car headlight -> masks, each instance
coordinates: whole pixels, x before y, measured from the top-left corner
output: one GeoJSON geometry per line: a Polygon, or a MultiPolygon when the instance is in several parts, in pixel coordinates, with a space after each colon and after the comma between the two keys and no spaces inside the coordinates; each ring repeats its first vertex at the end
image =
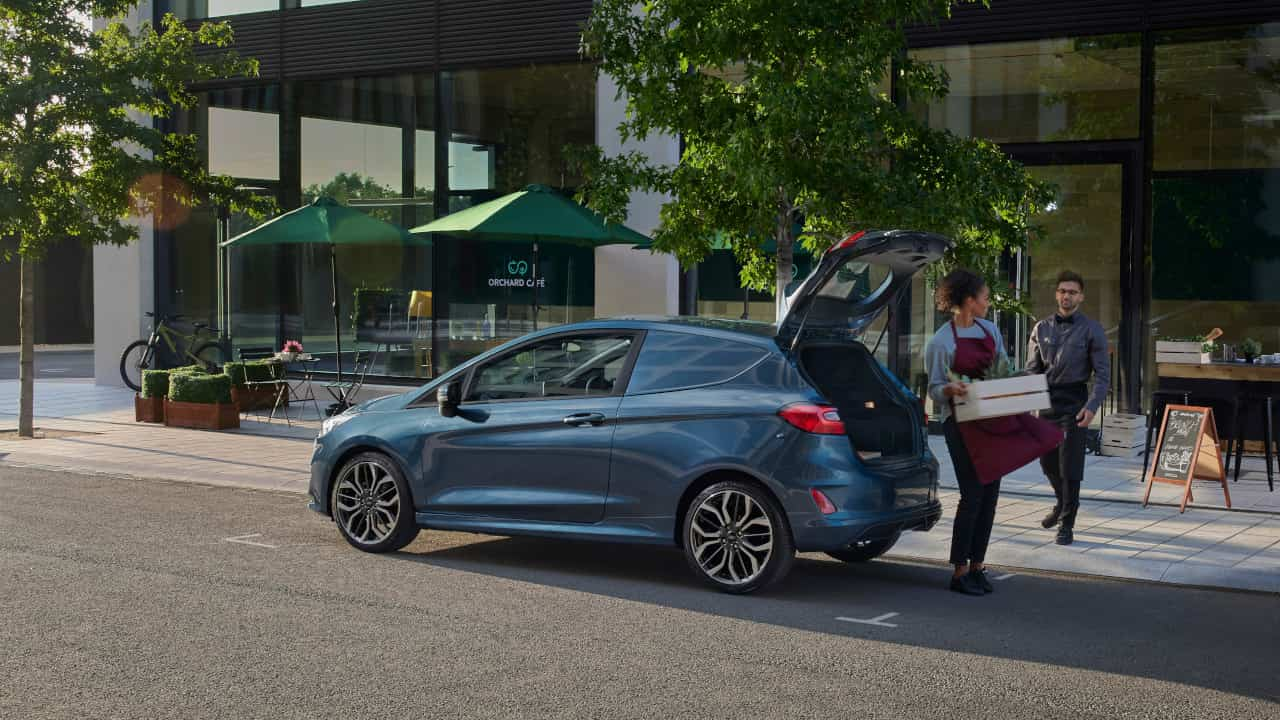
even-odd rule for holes
{"type": "Polygon", "coordinates": [[[338,415],[331,416],[323,421],[318,438],[326,435],[344,423],[356,417],[357,413],[352,413],[349,410],[338,415]]]}

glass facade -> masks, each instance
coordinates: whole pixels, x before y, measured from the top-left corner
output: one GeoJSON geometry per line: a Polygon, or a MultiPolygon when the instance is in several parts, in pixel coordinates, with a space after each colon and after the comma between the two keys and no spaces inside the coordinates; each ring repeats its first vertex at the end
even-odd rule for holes
{"type": "Polygon", "coordinates": [[[1155,45],[1155,96],[1152,206],[1150,335],[1146,353],[1152,371],[1154,337],[1203,334],[1215,326],[1225,330],[1221,342],[1235,345],[1249,336],[1261,342],[1265,354],[1280,352],[1280,72],[1280,22],[1265,25],[1216,31],[1182,32],[1158,36],[1155,45]]]}
{"type": "MultiPolygon", "coordinates": [[[[387,75],[284,82],[203,92],[199,107],[172,120],[174,130],[200,133],[206,166],[277,198],[287,211],[325,195],[405,229],[536,182],[570,191],[578,181],[567,171],[563,146],[595,142],[595,73],[589,65],[569,64],[495,70],[387,75]]],[[[594,250],[553,244],[494,242],[436,236],[431,246],[338,247],[335,256],[341,344],[348,367],[355,350],[374,352],[372,375],[417,378],[433,376],[485,350],[536,328],[588,319],[594,315],[594,250]],[[534,276],[539,278],[537,289],[512,281],[534,276]]],[[[335,339],[330,247],[323,245],[261,246],[218,250],[218,242],[252,228],[251,221],[218,208],[197,208],[162,231],[158,244],[160,310],[227,329],[231,350],[278,348],[284,340],[297,340],[324,360],[321,369],[334,369],[335,339]]]]}

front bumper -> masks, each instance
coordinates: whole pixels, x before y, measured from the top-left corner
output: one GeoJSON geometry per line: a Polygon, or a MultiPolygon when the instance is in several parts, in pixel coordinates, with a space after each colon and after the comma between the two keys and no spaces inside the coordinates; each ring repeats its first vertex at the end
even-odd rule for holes
{"type": "Polygon", "coordinates": [[[862,542],[894,539],[903,532],[915,530],[928,531],[940,520],[942,513],[941,503],[935,499],[926,503],[909,508],[887,512],[850,516],[834,521],[822,515],[811,515],[802,522],[793,523],[792,530],[798,551],[823,551],[840,549],[862,542]]]}
{"type": "Polygon", "coordinates": [[[331,513],[328,506],[328,481],[331,474],[331,464],[324,460],[323,446],[318,440],[313,451],[310,467],[310,476],[308,492],[308,509],[327,516],[331,513]]]}

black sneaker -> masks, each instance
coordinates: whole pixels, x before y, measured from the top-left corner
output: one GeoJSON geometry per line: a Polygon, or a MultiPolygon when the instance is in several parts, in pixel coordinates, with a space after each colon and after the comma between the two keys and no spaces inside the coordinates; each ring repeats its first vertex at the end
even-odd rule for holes
{"type": "Polygon", "coordinates": [[[981,596],[985,593],[978,581],[974,579],[972,573],[968,573],[958,577],[953,576],[950,583],[950,590],[956,592],[968,595],[981,596]]]}
{"type": "Polygon", "coordinates": [[[1056,544],[1064,546],[1072,544],[1074,539],[1072,529],[1064,526],[1059,529],[1055,540],[1056,544]]]}
{"type": "Polygon", "coordinates": [[[1052,528],[1059,523],[1061,515],[1061,507],[1054,507],[1052,511],[1043,518],[1041,522],[1043,528],[1048,529],[1052,528]]]}
{"type": "Polygon", "coordinates": [[[986,574],[985,569],[981,570],[971,570],[968,574],[986,594],[992,593],[994,588],[986,574]]]}

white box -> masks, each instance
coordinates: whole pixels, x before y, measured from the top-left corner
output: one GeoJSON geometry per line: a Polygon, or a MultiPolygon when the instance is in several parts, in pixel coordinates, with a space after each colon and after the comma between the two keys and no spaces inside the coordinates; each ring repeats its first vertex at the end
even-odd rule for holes
{"type": "Polygon", "coordinates": [[[1211,362],[1211,357],[1209,353],[1195,352],[1163,352],[1157,351],[1156,356],[1157,363],[1194,364],[1207,364],[1211,362]]]}
{"type": "Polygon", "coordinates": [[[1104,429],[1108,428],[1112,428],[1128,430],[1137,429],[1145,429],[1146,425],[1146,415],[1114,413],[1104,417],[1102,424],[1104,429]]]}
{"type": "Polygon", "coordinates": [[[1156,344],[1156,349],[1157,353],[1165,352],[1168,353],[1193,353],[1197,354],[1201,353],[1204,343],[1193,341],[1164,341],[1158,340],[1156,344]]]}
{"type": "Polygon", "coordinates": [[[1146,430],[1142,429],[1128,430],[1107,428],[1103,430],[1102,441],[1103,445],[1111,445],[1125,447],[1139,446],[1146,440],[1146,430]]]}
{"type": "Polygon", "coordinates": [[[1141,445],[1133,448],[1104,445],[1101,448],[1101,456],[1132,458],[1136,456],[1142,449],[1141,445]]]}
{"type": "Polygon", "coordinates": [[[969,383],[967,396],[955,399],[955,415],[958,422],[999,417],[1051,408],[1045,375],[1034,374],[1009,378],[969,383]]]}

